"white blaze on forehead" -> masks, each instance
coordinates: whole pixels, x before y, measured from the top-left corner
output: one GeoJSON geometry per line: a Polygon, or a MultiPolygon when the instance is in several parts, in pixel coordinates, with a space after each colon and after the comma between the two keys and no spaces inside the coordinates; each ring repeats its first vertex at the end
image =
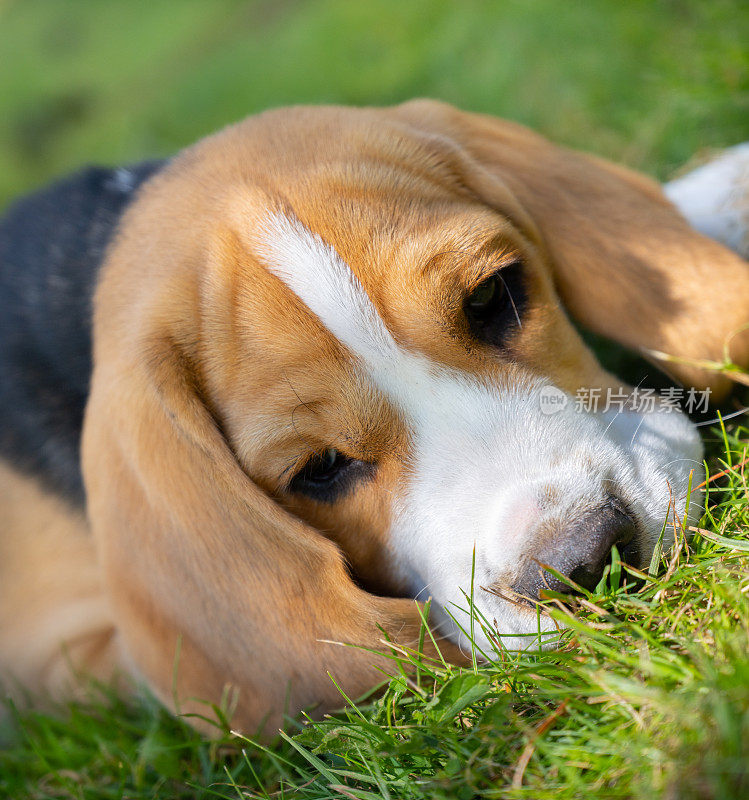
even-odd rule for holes
{"type": "Polygon", "coordinates": [[[411,406],[405,387],[430,381],[428,363],[424,357],[401,348],[395,341],[357,277],[335,249],[297,220],[276,212],[266,217],[255,236],[254,251],[262,258],[270,272],[278,277],[318,318],[327,329],[361,361],[379,388],[402,406],[411,406]]]}
{"type": "Polygon", "coordinates": [[[310,231],[298,220],[277,212],[265,218],[255,243],[255,252],[265,261],[270,272],[278,277],[320,320],[333,335],[354,352],[366,359],[375,361],[392,356],[397,347],[356,276],[336,251],[318,235],[310,231]]]}
{"type": "MultiPolygon", "coordinates": [[[[494,413],[498,404],[497,389],[485,385],[473,375],[434,363],[422,354],[405,349],[395,341],[357,277],[335,249],[297,220],[278,213],[267,216],[255,237],[254,251],[262,258],[270,272],[278,277],[318,318],[322,323],[358,360],[375,385],[406,415],[415,431],[459,425],[469,435],[480,435],[486,416],[494,413]]],[[[503,404],[512,404],[508,396],[503,404]]]]}

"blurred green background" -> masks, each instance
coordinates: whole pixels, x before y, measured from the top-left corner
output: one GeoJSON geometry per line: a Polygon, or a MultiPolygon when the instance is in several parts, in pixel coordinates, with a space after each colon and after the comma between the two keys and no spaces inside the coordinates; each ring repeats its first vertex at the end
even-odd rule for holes
{"type": "Polygon", "coordinates": [[[589,2],[528,0],[446,2],[442,0],[131,0],[0,0],[0,207],[15,195],[86,162],[119,163],[171,152],[232,121],[265,107],[294,103],[389,104],[418,95],[438,97],[468,109],[493,113],[526,123],[558,141],[589,150],[665,178],[700,149],[729,145],[749,137],[749,4],[740,0],[593,0],[589,2]]]}

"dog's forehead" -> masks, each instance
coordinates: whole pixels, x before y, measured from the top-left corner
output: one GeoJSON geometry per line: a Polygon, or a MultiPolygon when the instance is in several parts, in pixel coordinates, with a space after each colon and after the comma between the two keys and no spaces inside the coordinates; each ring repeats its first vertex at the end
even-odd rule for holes
{"type": "Polygon", "coordinates": [[[246,119],[198,145],[199,149],[213,160],[213,154],[220,149],[227,164],[237,158],[244,162],[245,174],[264,175],[266,179],[280,178],[282,182],[292,175],[313,175],[317,171],[331,177],[340,186],[355,185],[376,193],[385,175],[387,186],[382,187],[386,192],[396,186],[403,193],[414,187],[423,195],[425,183],[448,184],[465,194],[467,189],[459,176],[463,150],[455,141],[426,125],[417,125],[398,116],[393,109],[332,107],[321,106],[274,110],[246,119]]]}
{"type": "Polygon", "coordinates": [[[366,287],[370,274],[379,280],[393,266],[402,275],[422,257],[452,248],[469,250],[477,246],[484,229],[502,225],[503,218],[475,195],[466,184],[464,152],[460,146],[440,134],[404,122],[389,109],[301,108],[268,112],[241,123],[206,143],[199,157],[213,184],[238,185],[248,204],[260,213],[270,208],[283,210],[336,249],[366,287]]]}
{"type": "Polygon", "coordinates": [[[252,235],[254,253],[291,293],[297,297],[335,339],[364,365],[369,373],[381,384],[387,383],[387,376],[416,365],[418,357],[399,347],[360,280],[338,251],[318,234],[311,231],[297,218],[279,211],[270,211],[262,218],[252,235]]]}
{"type": "MultiPolygon", "coordinates": [[[[243,297],[252,294],[253,313],[242,315],[254,341],[276,339],[284,346],[265,347],[264,362],[272,350],[277,371],[287,372],[290,366],[322,359],[342,372],[336,386],[349,384],[346,371],[353,367],[401,409],[409,403],[402,386],[414,392],[420,375],[424,384],[431,372],[447,369],[473,376],[495,372],[502,366],[482,352],[462,327],[462,304],[470,284],[466,277],[516,245],[520,234],[509,220],[461,188],[445,161],[455,155],[444,141],[389,125],[378,113],[352,125],[347,113],[338,121],[315,115],[293,120],[289,127],[277,129],[277,149],[253,152],[255,173],[242,180],[231,209],[231,226],[243,242],[243,258],[255,265],[240,270],[243,297]]],[[[240,132],[242,141],[270,142],[269,130],[240,132]]]]}
{"type": "Polygon", "coordinates": [[[423,416],[423,400],[429,396],[433,404],[439,404],[441,398],[450,403],[459,402],[463,389],[475,393],[477,375],[470,369],[458,369],[441,361],[437,351],[405,345],[396,338],[359,278],[337,250],[297,218],[281,212],[268,212],[253,233],[253,250],[266,267],[317,319],[328,333],[352,356],[357,366],[392,403],[409,417],[423,416]]]}
{"type": "MultiPolygon", "coordinates": [[[[399,323],[410,317],[422,320],[428,326],[430,316],[436,329],[444,325],[445,293],[456,280],[450,273],[449,262],[475,250],[483,237],[479,226],[453,231],[458,235],[414,236],[403,230],[386,242],[363,236],[353,243],[350,236],[339,237],[336,244],[308,226],[292,213],[268,210],[254,225],[250,235],[252,251],[270,273],[280,279],[282,286],[304,304],[336,340],[376,372],[407,359],[413,369],[414,343],[399,323]]],[[[420,356],[435,356],[427,351],[420,356]]]]}
{"type": "Polygon", "coordinates": [[[252,212],[241,221],[247,253],[263,270],[281,280],[262,289],[269,304],[282,304],[292,315],[300,303],[315,316],[329,336],[359,358],[372,358],[388,340],[387,357],[403,350],[419,352],[433,361],[471,371],[479,366],[467,335],[459,327],[466,290],[477,283],[476,276],[494,271],[497,259],[513,251],[515,232],[510,222],[486,207],[464,202],[421,203],[417,198],[392,197],[390,203],[373,203],[367,195],[340,194],[328,186],[304,192],[295,186],[293,203],[253,204],[252,212]]]}

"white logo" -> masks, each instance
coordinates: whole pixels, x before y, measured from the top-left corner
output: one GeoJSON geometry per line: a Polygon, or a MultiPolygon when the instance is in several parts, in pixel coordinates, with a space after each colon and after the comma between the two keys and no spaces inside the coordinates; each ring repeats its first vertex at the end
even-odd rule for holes
{"type": "Polygon", "coordinates": [[[556,414],[561,411],[567,406],[569,399],[566,393],[554,386],[548,385],[542,388],[540,392],[540,407],[543,414],[548,415],[556,414]]]}

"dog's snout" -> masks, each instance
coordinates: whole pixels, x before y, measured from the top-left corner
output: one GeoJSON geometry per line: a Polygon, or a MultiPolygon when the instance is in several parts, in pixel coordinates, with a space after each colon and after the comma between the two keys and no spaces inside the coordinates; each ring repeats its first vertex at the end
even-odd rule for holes
{"type": "Polygon", "coordinates": [[[547,589],[558,592],[571,593],[573,588],[544,567],[550,567],[557,573],[586,589],[593,590],[600,581],[615,545],[621,552],[634,540],[636,531],[635,521],[616,499],[612,498],[598,508],[589,512],[569,525],[561,528],[546,538],[544,545],[531,554],[512,588],[518,595],[537,600],[542,590],[547,589]]]}

